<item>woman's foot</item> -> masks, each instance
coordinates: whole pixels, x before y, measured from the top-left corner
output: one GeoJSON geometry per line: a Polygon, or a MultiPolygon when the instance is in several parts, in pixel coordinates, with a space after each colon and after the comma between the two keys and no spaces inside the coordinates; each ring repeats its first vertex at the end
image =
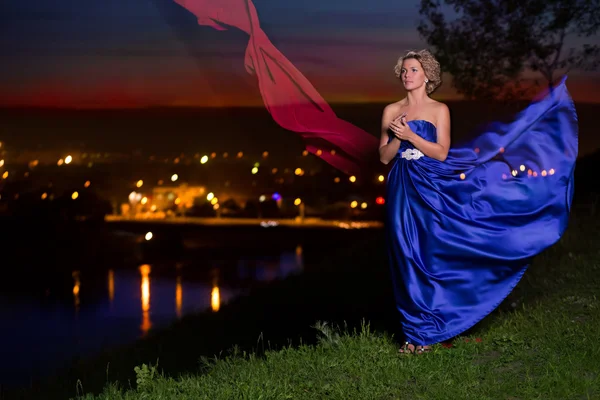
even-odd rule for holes
{"type": "Polygon", "coordinates": [[[399,349],[399,353],[402,354],[414,354],[416,349],[415,345],[412,344],[408,342],[404,342],[406,343],[399,349]]]}
{"type": "Polygon", "coordinates": [[[417,346],[416,349],[416,354],[422,354],[431,352],[432,350],[430,346],[417,346]]]}

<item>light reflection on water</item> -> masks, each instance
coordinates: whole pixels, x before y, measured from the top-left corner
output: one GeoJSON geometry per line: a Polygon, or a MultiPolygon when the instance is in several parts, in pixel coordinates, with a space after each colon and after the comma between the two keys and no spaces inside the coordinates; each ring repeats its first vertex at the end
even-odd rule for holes
{"type": "Polygon", "coordinates": [[[131,342],[194,312],[219,312],[226,303],[245,292],[257,282],[268,282],[301,272],[303,268],[302,246],[298,246],[295,251],[283,252],[277,257],[248,259],[228,262],[210,262],[194,264],[173,263],[169,265],[144,264],[133,270],[108,269],[102,279],[78,269],[72,273],[71,301],[66,301],[66,297],[55,293],[44,298],[29,296],[21,296],[16,299],[0,297],[0,321],[10,321],[10,329],[0,330],[0,351],[4,354],[0,359],[0,384],[5,385],[28,382],[31,376],[38,376],[66,365],[74,357],[84,357],[109,347],[131,342]]]}
{"type": "Polygon", "coordinates": [[[150,321],[150,280],[149,276],[151,269],[150,265],[146,264],[139,267],[141,277],[141,298],[142,320],[141,330],[143,334],[146,334],[150,329],[152,325],[150,321]]]}

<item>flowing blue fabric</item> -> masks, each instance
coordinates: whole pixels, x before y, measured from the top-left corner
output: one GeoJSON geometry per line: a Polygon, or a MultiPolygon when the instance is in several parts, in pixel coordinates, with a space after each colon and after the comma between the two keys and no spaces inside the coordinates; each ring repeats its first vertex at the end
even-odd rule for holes
{"type": "MultiPolygon", "coordinates": [[[[446,160],[442,162],[425,156],[417,159],[404,158],[400,155],[415,148],[408,142],[403,140],[388,177],[386,230],[396,305],[401,317],[402,329],[407,341],[422,346],[447,340],[469,329],[499,306],[519,281],[533,257],[559,240],[567,225],[573,193],[573,174],[578,151],[577,115],[563,78],[561,82],[538,101],[532,103],[508,124],[493,123],[473,140],[451,148],[446,160]]],[[[414,132],[425,139],[433,142],[437,140],[436,127],[426,120],[412,120],[408,124],[414,132]]]]}

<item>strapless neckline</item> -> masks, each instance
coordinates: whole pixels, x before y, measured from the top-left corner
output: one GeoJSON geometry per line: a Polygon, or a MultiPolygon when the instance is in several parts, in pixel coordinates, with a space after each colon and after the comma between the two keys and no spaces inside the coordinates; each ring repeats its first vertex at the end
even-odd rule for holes
{"type": "Polygon", "coordinates": [[[417,119],[413,120],[407,121],[407,123],[416,122],[424,122],[432,126],[437,130],[437,129],[436,125],[431,122],[427,120],[421,119],[417,119]]]}

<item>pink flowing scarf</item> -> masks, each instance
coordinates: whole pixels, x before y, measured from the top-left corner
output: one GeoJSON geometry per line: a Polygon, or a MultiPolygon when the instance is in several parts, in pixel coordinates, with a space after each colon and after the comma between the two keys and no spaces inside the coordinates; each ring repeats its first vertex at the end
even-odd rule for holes
{"type": "Polygon", "coordinates": [[[337,117],[331,108],[311,84],[271,42],[261,27],[255,7],[250,0],[174,0],[180,5],[196,16],[199,24],[209,26],[219,30],[226,30],[228,26],[233,26],[249,34],[249,42],[245,56],[245,67],[248,72],[257,76],[261,94],[265,105],[275,122],[285,129],[299,133],[302,137],[309,152],[315,154],[334,167],[349,175],[361,175],[364,171],[365,164],[377,154],[378,138],[348,122],[337,117]]]}

